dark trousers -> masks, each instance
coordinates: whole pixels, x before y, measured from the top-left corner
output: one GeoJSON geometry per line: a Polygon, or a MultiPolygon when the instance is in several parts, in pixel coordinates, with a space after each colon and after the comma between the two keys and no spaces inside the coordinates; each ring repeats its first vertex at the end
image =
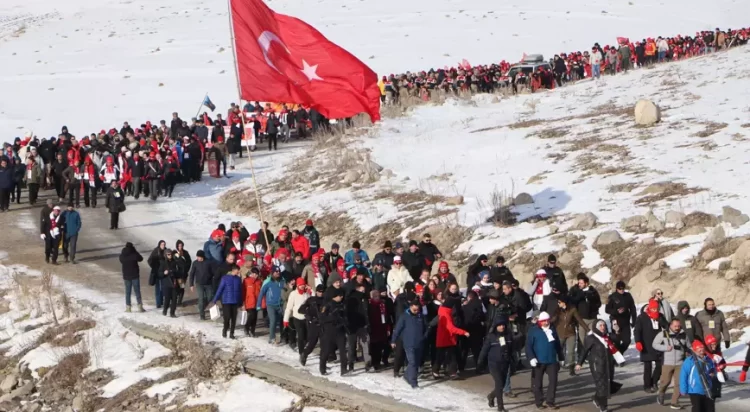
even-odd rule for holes
{"type": "Polygon", "coordinates": [[[403,342],[400,338],[396,343],[396,346],[394,350],[394,374],[400,371],[404,364],[406,359],[406,355],[404,349],[403,342]]]}
{"type": "Polygon", "coordinates": [[[371,358],[372,366],[377,369],[384,363],[387,363],[387,354],[386,349],[389,345],[387,341],[381,342],[374,342],[370,341],[369,350],[371,358]]]}
{"type": "Polygon", "coordinates": [[[74,203],[78,208],[80,204],[80,183],[70,183],[68,189],[68,198],[69,203],[74,203]]]}
{"type": "Polygon", "coordinates": [[[268,133],[268,151],[272,150],[272,146],[273,146],[273,150],[277,150],[277,133],[268,133]]]}
{"type": "Polygon", "coordinates": [[[307,134],[306,129],[306,123],[303,122],[305,121],[301,121],[297,123],[297,132],[298,138],[303,139],[305,138],[307,134]]]}
{"type": "Polygon", "coordinates": [[[458,365],[456,356],[457,354],[457,348],[458,347],[454,346],[447,347],[437,348],[437,367],[433,371],[433,373],[439,373],[442,366],[445,370],[445,374],[452,376],[456,374],[458,365]]]}
{"type": "Polygon", "coordinates": [[[88,184],[84,186],[84,202],[87,207],[90,205],[94,207],[96,207],[97,201],[97,191],[95,187],[92,187],[88,184]]]}
{"type": "Polygon", "coordinates": [[[652,361],[643,362],[643,383],[644,389],[648,389],[656,386],[660,380],[662,368],[662,362],[660,361],[650,362],[652,361]],[[655,364],[655,367],[652,366],[652,363],[655,364]]]}
{"type": "Polygon", "coordinates": [[[314,323],[306,322],[307,338],[306,344],[303,353],[304,356],[308,356],[311,354],[318,342],[320,333],[320,326],[314,323]]]}
{"type": "Polygon", "coordinates": [[[212,285],[196,285],[198,303],[197,301],[199,315],[201,320],[205,320],[205,308],[208,303],[213,299],[213,289],[212,285]]]}
{"type": "Polygon", "coordinates": [[[631,343],[632,341],[632,332],[630,326],[630,318],[617,318],[617,324],[619,325],[622,338],[622,344],[620,345],[616,344],[616,347],[620,353],[624,355],[625,352],[631,343]]]}
{"type": "Polygon", "coordinates": [[[335,353],[338,349],[339,358],[342,371],[347,367],[346,339],[346,335],[337,331],[328,331],[323,334],[321,348],[319,369],[321,374],[326,374],[326,363],[330,355],[335,353]]]}
{"type": "Polygon", "coordinates": [[[16,201],[16,203],[20,204],[21,191],[21,187],[22,183],[20,182],[15,182],[13,183],[13,187],[11,190],[11,194],[12,198],[16,201]]]}
{"type": "Polygon", "coordinates": [[[53,176],[53,180],[57,196],[60,200],[65,198],[64,182],[62,176],[54,175],[53,176]]]}
{"type": "Polygon", "coordinates": [[[246,309],[247,315],[247,320],[244,326],[244,330],[246,334],[252,332],[254,335],[256,329],[258,313],[256,308],[250,308],[246,309]]]}
{"type": "Polygon", "coordinates": [[[555,400],[558,376],[559,369],[560,367],[558,362],[553,364],[539,364],[534,370],[533,391],[536,405],[541,406],[544,400],[549,404],[554,404],[555,400]],[[548,386],[546,395],[546,399],[544,396],[543,389],[543,380],[545,372],[548,377],[548,386]]]}
{"type": "Polygon", "coordinates": [[[160,180],[158,178],[154,178],[149,180],[149,193],[152,200],[156,200],[159,194],[160,188],[159,189],[159,184],[160,180]]]}
{"type": "Polygon", "coordinates": [[[223,335],[226,335],[227,331],[229,331],[229,336],[233,338],[234,334],[236,325],[236,321],[238,310],[238,304],[223,304],[222,308],[223,316],[223,335]]]}
{"type": "Polygon", "coordinates": [[[27,186],[29,194],[28,193],[30,205],[31,204],[35,204],[37,200],[40,185],[35,183],[28,183],[27,186]]]}
{"type": "Polygon", "coordinates": [[[425,342],[423,358],[425,359],[429,357],[431,363],[430,364],[433,372],[437,372],[437,358],[436,335],[436,328],[431,328],[428,333],[428,336],[425,342]]]}
{"type": "Polygon", "coordinates": [[[420,362],[421,364],[422,351],[421,347],[406,347],[404,349],[406,357],[407,362],[407,366],[405,376],[406,381],[413,387],[417,387],[418,370],[420,362]]]}
{"type": "Polygon", "coordinates": [[[297,348],[299,354],[303,354],[307,340],[307,334],[306,321],[295,318],[292,318],[293,325],[296,330],[297,340],[297,348]]]}
{"type": "Polygon", "coordinates": [[[175,315],[177,300],[176,294],[177,292],[176,288],[172,287],[168,288],[162,288],[163,300],[163,312],[162,310],[163,315],[167,315],[168,308],[171,316],[175,315]]]}
{"type": "Polygon", "coordinates": [[[476,367],[478,363],[479,356],[483,343],[483,331],[481,327],[470,331],[470,337],[464,339],[462,343],[461,352],[461,357],[462,361],[458,363],[465,366],[470,352],[472,354],[475,366],[476,367]]]}
{"type": "Polygon", "coordinates": [[[502,410],[504,406],[503,397],[504,386],[509,375],[508,373],[510,366],[510,362],[493,362],[488,364],[489,370],[494,382],[494,389],[488,395],[488,399],[495,398],[498,410],[502,410]]]}
{"type": "MultiPolygon", "coordinates": [[[[164,294],[161,287],[161,281],[157,280],[154,286],[155,298],[155,300],[157,308],[161,308],[163,306],[164,300],[164,294]]],[[[158,280],[158,275],[157,278],[158,280]]]]}
{"type": "Polygon", "coordinates": [[[715,401],[708,398],[707,396],[690,394],[689,396],[691,404],[691,412],[715,412],[715,401]]]}
{"type": "Polygon", "coordinates": [[[141,191],[141,178],[139,177],[133,177],[132,180],[132,193],[136,200],[140,197],[141,191]]]}
{"type": "Polygon", "coordinates": [[[119,212],[111,212],[110,215],[110,229],[118,229],[119,227],[119,212]]]}
{"type": "Polygon", "coordinates": [[[69,258],[74,261],[75,261],[76,252],[78,235],[74,235],[72,236],[63,238],[63,253],[66,260],[69,258]]]}
{"type": "Polygon", "coordinates": [[[60,237],[53,238],[48,233],[45,239],[45,260],[50,260],[50,258],[52,262],[57,262],[58,255],[59,251],[58,252],[60,237]]]}
{"type": "Polygon", "coordinates": [[[0,189],[0,210],[7,210],[9,209],[10,199],[10,194],[11,190],[9,189],[0,189]]]}

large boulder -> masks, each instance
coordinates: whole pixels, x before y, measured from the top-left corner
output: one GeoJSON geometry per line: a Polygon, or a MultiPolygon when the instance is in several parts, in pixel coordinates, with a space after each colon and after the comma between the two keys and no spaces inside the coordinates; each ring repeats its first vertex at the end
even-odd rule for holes
{"type": "Polygon", "coordinates": [[[622,219],[620,226],[622,230],[629,232],[637,232],[646,226],[647,221],[646,217],[640,215],[636,215],[628,218],[622,219]]]}
{"type": "Polygon", "coordinates": [[[605,231],[598,235],[594,242],[593,246],[595,247],[606,246],[617,242],[624,241],[618,231],[614,230],[605,231]]]}
{"type": "Polygon", "coordinates": [[[464,202],[464,197],[460,195],[456,196],[449,197],[445,199],[445,203],[448,205],[457,206],[462,205],[464,202]]]}
{"type": "Polygon", "coordinates": [[[351,169],[346,172],[343,181],[344,184],[352,184],[356,182],[360,179],[360,172],[356,170],[352,169],[351,169]]]}
{"type": "Polygon", "coordinates": [[[654,232],[659,232],[664,230],[664,223],[659,220],[653,213],[649,211],[645,216],[646,220],[646,227],[647,231],[654,232]]]}
{"type": "Polygon", "coordinates": [[[576,215],[571,226],[570,230],[591,230],[596,226],[598,219],[594,213],[590,212],[585,213],[576,215]]]}
{"type": "Polygon", "coordinates": [[[729,206],[724,206],[722,209],[722,221],[729,223],[735,228],[739,227],[750,221],[750,217],[738,210],[729,206]]]}
{"type": "Polygon", "coordinates": [[[665,217],[665,228],[672,228],[680,230],[685,226],[685,214],[681,212],[677,211],[670,211],[672,210],[666,212],[665,217]]]}
{"type": "Polygon", "coordinates": [[[17,383],[17,376],[14,374],[10,374],[5,377],[0,384],[0,390],[4,393],[8,393],[14,389],[16,387],[17,383]]]}
{"type": "Polygon", "coordinates": [[[731,268],[736,269],[742,273],[746,273],[750,267],[750,240],[745,240],[747,241],[742,242],[738,248],[735,252],[732,258],[731,268]]]}
{"type": "Polygon", "coordinates": [[[561,267],[568,268],[580,262],[583,258],[583,254],[579,253],[563,252],[558,258],[558,263],[561,267]]]}
{"type": "Polygon", "coordinates": [[[514,204],[516,206],[524,205],[529,204],[533,204],[534,200],[532,196],[528,193],[522,192],[515,197],[514,204]]]}
{"type": "Polygon", "coordinates": [[[716,216],[702,212],[695,211],[685,216],[684,222],[686,227],[694,227],[698,226],[703,227],[713,227],[719,224],[719,220],[716,216]]]}
{"type": "Polygon", "coordinates": [[[661,119],[661,113],[659,108],[652,100],[642,99],[636,103],[634,111],[636,124],[640,126],[650,126],[660,121],[661,119]]]}
{"type": "Polygon", "coordinates": [[[725,241],[726,237],[726,233],[721,225],[719,225],[712,230],[706,238],[705,245],[710,246],[717,246],[721,244],[725,241]]]}

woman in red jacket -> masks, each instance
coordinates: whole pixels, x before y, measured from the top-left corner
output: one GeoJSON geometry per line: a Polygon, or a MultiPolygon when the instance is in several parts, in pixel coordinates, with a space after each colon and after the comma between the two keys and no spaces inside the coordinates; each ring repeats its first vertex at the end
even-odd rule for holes
{"type": "Polygon", "coordinates": [[[247,315],[247,319],[244,328],[246,336],[250,336],[255,337],[255,330],[257,322],[257,302],[258,296],[262,287],[262,282],[259,277],[259,272],[257,268],[253,267],[246,278],[243,281],[243,301],[247,315]]]}
{"type": "Polygon", "coordinates": [[[461,335],[469,337],[469,333],[455,326],[453,320],[452,313],[457,301],[453,299],[446,299],[438,310],[437,323],[436,345],[437,351],[437,363],[436,367],[433,371],[433,376],[439,378],[440,367],[444,365],[446,374],[452,379],[458,378],[457,371],[457,359],[458,354],[457,339],[456,335],[461,335]]]}

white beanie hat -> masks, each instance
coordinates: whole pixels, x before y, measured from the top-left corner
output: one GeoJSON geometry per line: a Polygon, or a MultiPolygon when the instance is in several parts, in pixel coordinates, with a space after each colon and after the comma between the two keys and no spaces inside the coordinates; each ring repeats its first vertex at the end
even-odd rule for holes
{"type": "Polygon", "coordinates": [[[548,320],[550,319],[550,315],[546,312],[542,312],[539,314],[538,321],[543,321],[548,320]]]}

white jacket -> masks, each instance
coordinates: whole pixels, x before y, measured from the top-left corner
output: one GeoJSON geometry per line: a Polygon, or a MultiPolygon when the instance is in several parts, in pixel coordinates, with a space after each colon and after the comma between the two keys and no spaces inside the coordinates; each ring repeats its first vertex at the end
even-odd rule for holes
{"type": "Polygon", "coordinates": [[[399,293],[403,292],[405,283],[412,281],[412,279],[407,269],[403,265],[399,268],[394,267],[388,272],[387,279],[387,284],[391,292],[395,295],[397,289],[399,293]]]}
{"type": "Polygon", "coordinates": [[[592,51],[591,55],[591,64],[594,65],[601,65],[602,60],[603,58],[601,53],[597,50],[598,51],[592,51]]]}
{"type": "Polygon", "coordinates": [[[290,317],[293,317],[299,320],[305,320],[304,315],[299,313],[298,310],[306,301],[310,296],[307,292],[301,295],[298,290],[295,290],[289,293],[288,300],[286,303],[286,308],[283,317],[283,322],[289,322],[290,317]]]}
{"type": "Polygon", "coordinates": [[[669,48],[667,41],[665,39],[661,39],[661,40],[657,42],[657,50],[660,52],[667,52],[669,48]]]}

